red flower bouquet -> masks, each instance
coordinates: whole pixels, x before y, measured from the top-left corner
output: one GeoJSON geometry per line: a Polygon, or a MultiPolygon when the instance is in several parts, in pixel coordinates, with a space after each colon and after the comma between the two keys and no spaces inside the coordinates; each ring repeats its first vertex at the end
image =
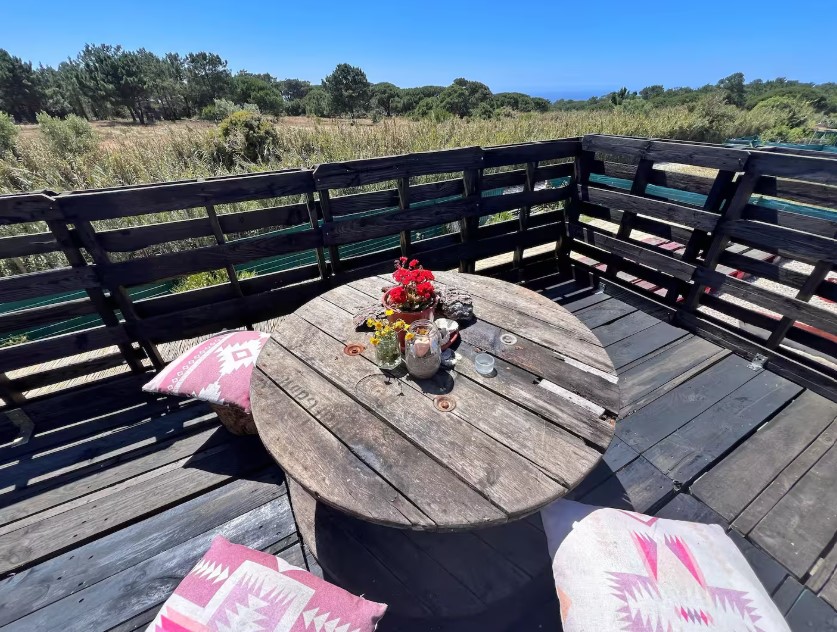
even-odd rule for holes
{"type": "Polygon", "coordinates": [[[392,278],[399,284],[385,292],[382,300],[387,316],[391,322],[402,320],[409,324],[419,319],[433,319],[437,298],[433,282],[435,278],[432,272],[423,268],[417,259],[409,261],[405,256],[395,261],[395,270],[392,278]]]}

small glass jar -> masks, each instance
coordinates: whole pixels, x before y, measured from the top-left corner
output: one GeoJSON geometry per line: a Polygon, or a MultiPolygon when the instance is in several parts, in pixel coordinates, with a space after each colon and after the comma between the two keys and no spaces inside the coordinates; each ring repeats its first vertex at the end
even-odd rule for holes
{"type": "Polygon", "coordinates": [[[379,341],[375,348],[376,358],[376,362],[379,367],[384,370],[390,370],[399,366],[402,360],[398,336],[398,332],[394,330],[380,337],[379,341]]]}
{"type": "Polygon", "coordinates": [[[441,362],[441,335],[439,330],[432,321],[422,319],[414,321],[409,327],[405,342],[404,358],[408,372],[415,378],[424,379],[432,377],[439,369],[441,362]]]}

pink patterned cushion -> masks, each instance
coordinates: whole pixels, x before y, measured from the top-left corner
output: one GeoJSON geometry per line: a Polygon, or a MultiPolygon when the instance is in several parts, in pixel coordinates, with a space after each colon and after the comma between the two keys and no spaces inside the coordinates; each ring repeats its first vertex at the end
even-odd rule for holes
{"type": "Polygon", "coordinates": [[[589,506],[561,499],[541,512],[548,541],[564,632],[675,632],[697,630],[733,632],[789,632],[788,626],[740,552],[720,526],[661,519],[627,511],[589,506]]]}
{"type": "Polygon", "coordinates": [[[386,605],[364,600],[274,556],[232,543],[218,535],[204,556],[183,580],[145,632],[322,632],[372,632],[387,609],[386,605]]]}
{"type": "Polygon", "coordinates": [[[250,413],[250,384],[252,372],[259,354],[270,334],[251,331],[233,331],[216,335],[185,352],[168,365],[143,387],[144,391],[198,398],[216,404],[232,404],[250,413]]]}

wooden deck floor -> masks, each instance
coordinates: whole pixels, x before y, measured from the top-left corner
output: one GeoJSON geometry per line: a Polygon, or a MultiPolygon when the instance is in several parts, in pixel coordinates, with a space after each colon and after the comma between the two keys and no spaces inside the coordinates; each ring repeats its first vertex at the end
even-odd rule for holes
{"type": "MultiPolygon", "coordinates": [[[[26,407],[37,428],[28,444],[0,449],[0,630],[143,630],[162,603],[219,532],[240,543],[276,553],[296,565],[311,563],[298,537],[282,472],[271,461],[256,438],[236,438],[226,433],[204,404],[145,395],[138,390],[147,377],[129,375],[79,394],[56,396],[26,407]]],[[[716,522],[726,526],[795,630],[837,630],[837,546],[837,405],[767,371],[749,368],[746,361],[607,294],[596,294],[567,283],[541,289],[579,315],[606,343],[620,374],[625,400],[615,439],[601,464],[573,494],[581,502],[627,508],[671,518],[716,522]]],[[[559,629],[557,602],[551,595],[525,619],[514,623],[508,630],[559,629]]],[[[424,630],[467,630],[469,626],[431,622],[424,630]]],[[[382,632],[400,628],[383,620],[382,632]]],[[[374,599],[375,585],[364,591],[374,599]]]]}

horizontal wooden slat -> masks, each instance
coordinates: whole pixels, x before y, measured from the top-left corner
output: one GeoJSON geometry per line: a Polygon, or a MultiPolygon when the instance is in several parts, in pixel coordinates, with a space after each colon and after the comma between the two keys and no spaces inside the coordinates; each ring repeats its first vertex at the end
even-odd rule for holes
{"type": "Polygon", "coordinates": [[[136,285],[193,273],[221,268],[228,264],[239,264],[262,258],[314,248],[322,245],[322,237],[318,230],[304,231],[244,239],[226,243],[221,245],[162,255],[112,264],[102,272],[107,283],[114,285],[136,285]]]}
{"type": "Polygon", "coordinates": [[[652,160],[656,162],[672,162],[735,171],[743,171],[748,162],[749,152],[741,150],[724,148],[718,146],[704,145],[600,135],[586,135],[582,142],[584,150],[610,154],[625,155],[652,160]]]}
{"type": "Polygon", "coordinates": [[[837,238],[837,221],[798,213],[779,210],[757,205],[750,204],[745,207],[742,218],[761,222],[830,238],[837,238]]]}
{"type": "Polygon", "coordinates": [[[58,293],[95,287],[99,285],[95,270],[92,266],[73,268],[61,268],[44,272],[38,272],[0,279],[0,303],[17,301],[32,298],[52,295],[58,293]]]}
{"type": "MultiPolygon", "coordinates": [[[[218,285],[141,300],[134,303],[137,314],[144,318],[174,312],[227,300],[237,296],[236,292],[231,283],[224,283],[218,285]]],[[[255,277],[238,281],[243,293],[249,295],[272,290],[303,281],[316,279],[318,275],[318,268],[315,264],[288,269],[268,274],[261,274],[255,277]]]]}
{"type": "Polygon", "coordinates": [[[66,218],[71,219],[98,220],[197,207],[211,203],[216,205],[268,198],[276,198],[301,194],[313,191],[312,171],[290,170],[283,172],[274,172],[244,176],[236,178],[209,179],[197,182],[166,184],[137,188],[130,188],[101,192],[95,191],[60,196],[56,202],[66,218]]]}
{"type": "Polygon", "coordinates": [[[486,168],[543,161],[563,158],[574,157],[580,151],[581,143],[579,139],[565,140],[542,141],[485,148],[483,166],[486,168]]]}
{"type": "Polygon", "coordinates": [[[837,320],[831,312],[797,299],[772,292],[762,287],[747,283],[712,270],[700,267],[695,272],[694,278],[696,282],[710,287],[716,290],[727,292],[737,297],[751,302],[764,308],[803,322],[833,334],[837,335],[837,320]]]}
{"type": "Polygon", "coordinates": [[[179,311],[151,317],[140,321],[136,326],[141,335],[147,337],[155,342],[163,342],[194,337],[228,328],[238,328],[250,322],[258,322],[270,319],[290,312],[327,289],[326,282],[317,280],[273,291],[201,305],[179,311]]]}
{"type": "MultiPolygon", "coordinates": [[[[111,252],[126,252],[138,250],[157,244],[181,240],[213,236],[213,229],[207,216],[198,218],[152,224],[130,228],[97,231],[97,240],[102,247],[111,252]]],[[[308,212],[305,204],[297,204],[249,211],[224,214],[217,216],[223,233],[231,234],[272,227],[287,227],[309,222],[308,212]]]]}
{"type": "Polygon", "coordinates": [[[115,327],[101,327],[25,343],[0,349],[0,372],[6,372],[14,369],[31,366],[65,357],[122,343],[130,342],[128,335],[122,326],[115,327]]]}
{"type": "Polygon", "coordinates": [[[38,193],[27,193],[27,194],[0,196],[0,225],[6,225],[37,221],[58,220],[62,218],[62,214],[55,206],[51,197],[38,193]]]}
{"type": "MultiPolygon", "coordinates": [[[[26,375],[13,381],[13,386],[20,391],[24,392],[74,379],[85,375],[89,375],[126,365],[125,356],[121,353],[112,353],[65,366],[26,375]]],[[[134,356],[137,360],[141,360],[146,356],[140,351],[133,348],[134,356]]]]}
{"type": "Polygon", "coordinates": [[[157,223],[144,226],[99,231],[95,234],[97,242],[106,250],[112,252],[128,252],[138,250],[161,243],[212,236],[213,234],[208,218],[197,218],[167,222],[157,223]]]}
{"type": "MultiPolygon", "coordinates": [[[[648,183],[662,187],[698,193],[704,195],[708,195],[713,185],[713,178],[671,171],[659,168],[653,168],[648,176],[648,183]]],[[[636,165],[611,162],[610,161],[594,160],[591,164],[591,173],[633,181],[636,173],[636,165]]]]}
{"type": "Polygon", "coordinates": [[[837,189],[827,185],[778,178],[771,176],[762,176],[756,185],[755,193],[805,203],[833,208],[837,208],[837,189]]]}
{"type": "Polygon", "coordinates": [[[36,233],[0,238],[0,259],[52,252],[61,249],[52,233],[36,233]]]}
{"type": "Polygon", "coordinates": [[[318,165],[314,171],[314,178],[318,189],[327,189],[360,186],[373,183],[435,173],[447,173],[480,168],[483,161],[483,150],[477,146],[465,148],[358,160],[318,165]]]}
{"type": "Polygon", "coordinates": [[[57,322],[80,316],[97,313],[96,306],[87,298],[47,305],[0,314],[0,332],[6,333],[24,329],[31,329],[41,325],[57,322]]]}
{"type": "Polygon", "coordinates": [[[482,213],[478,199],[463,198],[434,205],[390,212],[341,221],[327,222],[323,225],[324,245],[335,245],[356,242],[397,233],[403,230],[414,230],[455,221],[465,217],[472,217],[482,213]]]}
{"type": "MultiPolygon", "coordinates": [[[[380,191],[333,197],[330,198],[330,208],[332,216],[341,216],[359,212],[389,208],[397,208],[399,204],[399,197],[398,190],[394,188],[380,191]]],[[[408,197],[412,204],[454,196],[461,196],[464,191],[464,184],[462,178],[458,178],[411,186],[408,191],[408,197]]]]}
{"type": "Polygon", "coordinates": [[[615,207],[619,209],[653,217],[709,232],[714,230],[718,220],[718,215],[672,203],[649,199],[641,196],[589,186],[581,188],[581,194],[589,202],[603,206],[615,207]]]}
{"type": "Polygon", "coordinates": [[[832,158],[800,156],[784,154],[760,152],[753,152],[748,166],[756,173],[760,175],[774,176],[815,182],[834,186],[837,185],[837,160],[832,158]]]}
{"type": "Polygon", "coordinates": [[[652,267],[684,281],[691,281],[695,266],[674,258],[659,254],[646,248],[622,241],[612,236],[608,236],[598,229],[590,227],[583,227],[576,225],[570,225],[570,234],[576,238],[598,247],[629,258],[647,266],[652,267]]]}
{"type": "Polygon", "coordinates": [[[786,256],[815,264],[820,261],[826,261],[837,265],[837,240],[822,237],[773,225],[745,220],[736,220],[724,224],[723,230],[730,236],[753,246],[771,248],[786,256]]]}
{"type": "Polygon", "coordinates": [[[480,215],[485,215],[523,207],[554,203],[568,199],[571,195],[572,191],[571,187],[561,187],[557,188],[546,188],[535,191],[526,191],[482,198],[480,215]]]}
{"type": "MultiPolygon", "coordinates": [[[[633,229],[639,231],[664,238],[671,241],[683,244],[687,244],[693,232],[689,229],[659,221],[655,219],[644,217],[636,217],[633,222],[633,229]]],[[[602,207],[582,202],[580,208],[582,213],[590,217],[607,221],[617,224],[622,223],[623,211],[615,209],[602,207]]],[[[709,237],[701,239],[700,247],[704,248],[709,246],[709,237]]]]}

